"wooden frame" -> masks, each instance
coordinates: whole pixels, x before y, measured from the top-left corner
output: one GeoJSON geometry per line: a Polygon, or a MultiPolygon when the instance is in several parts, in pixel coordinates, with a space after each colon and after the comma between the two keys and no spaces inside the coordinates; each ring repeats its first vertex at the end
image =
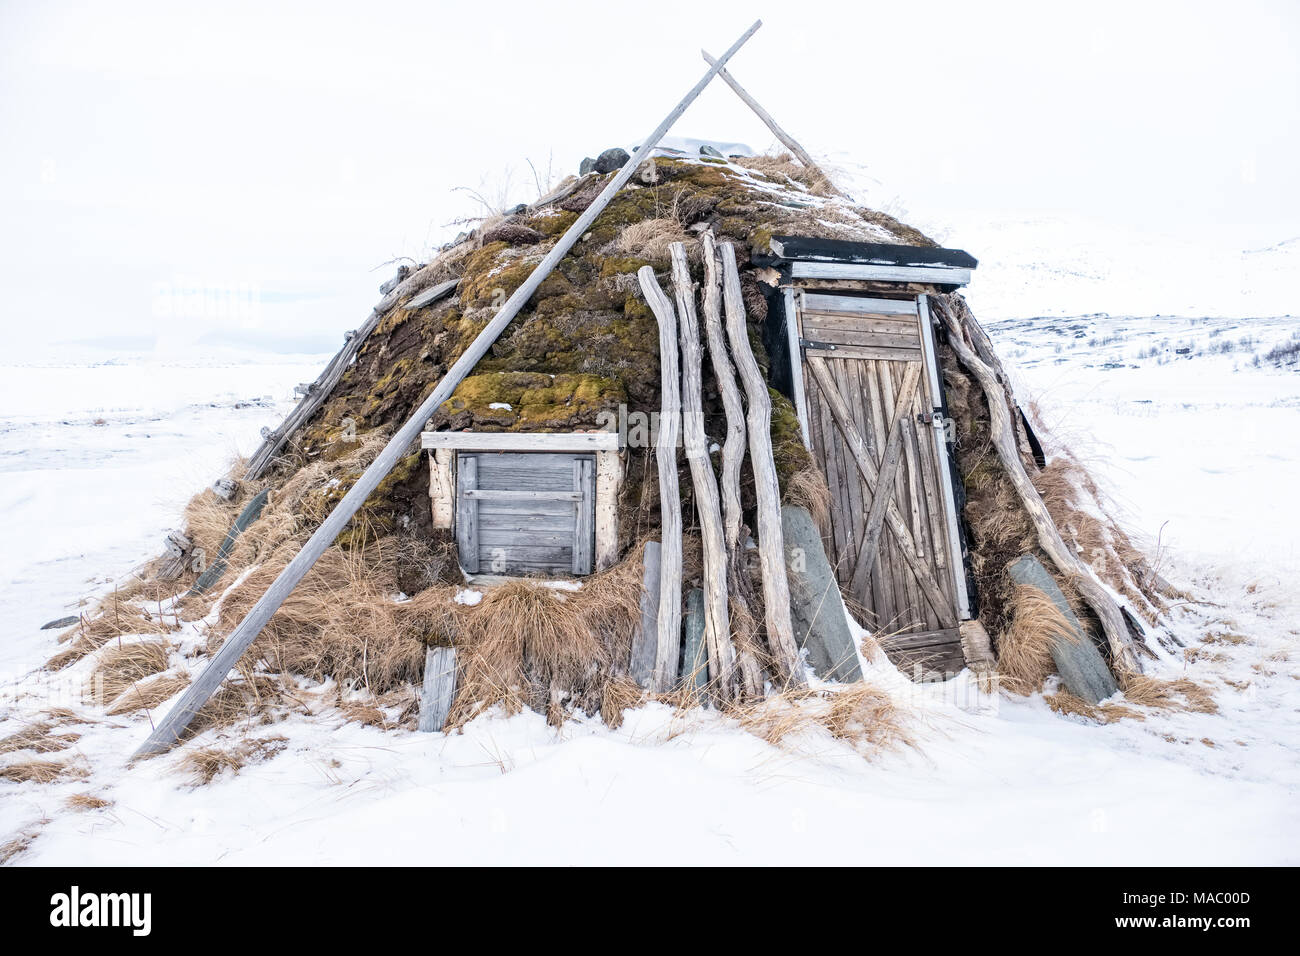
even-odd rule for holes
{"type": "MultiPolygon", "coordinates": [[[[595,548],[593,570],[600,571],[612,566],[618,560],[618,496],[624,471],[621,450],[622,437],[618,432],[530,433],[454,432],[422,432],[422,447],[430,453],[430,492],[434,528],[455,531],[457,527],[457,454],[462,452],[549,453],[595,454],[594,475],[582,478],[594,482],[594,514],[580,514],[580,523],[587,521],[594,523],[595,548]]],[[[491,492],[497,501],[509,497],[520,502],[532,497],[555,500],[557,492],[491,492]]],[[[472,500],[485,494],[471,489],[465,497],[472,500]]],[[[478,573],[467,564],[465,568],[468,573],[478,573]]],[[[575,568],[579,562],[575,548],[575,568]]]]}
{"type": "Polygon", "coordinates": [[[816,261],[792,261],[791,266],[792,278],[837,279],[857,279],[896,282],[914,282],[946,285],[965,286],[970,282],[972,270],[965,268],[930,266],[914,266],[816,261]]]}
{"type": "Polygon", "coordinates": [[[941,405],[942,388],[939,376],[937,355],[934,344],[932,319],[926,295],[919,295],[917,301],[923,345],[930,382],[930,394],[935,407],[932,434],[941,475],[940,485],[944,498],[944,507],[948,531],[950,562],[955,587],[960,620],[968,620],[971,616],[970,603],[955,503],[951,480],[941,480],[951,475],[951,465],[949,459],[941,405]]]}

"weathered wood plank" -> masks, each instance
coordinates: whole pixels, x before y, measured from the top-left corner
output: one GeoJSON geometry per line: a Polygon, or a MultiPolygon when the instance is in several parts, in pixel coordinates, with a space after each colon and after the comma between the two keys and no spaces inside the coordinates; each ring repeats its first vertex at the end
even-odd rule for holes
{"type": "Polygon", "coordinates": [[[579,497],[576,503],[576,513],[572,539],[572,570],[575,575],[589,574],[593,570],[595,529],[595,495],[594,462],[585,457],[573,460],[573,478],[579,497]]]}
{"type": "Polygon", "coordinates": [[[430,491],[433,525],[434,529],[451,529],[454,523],[455,497],[454,465],[455,453],[449,449],[437,449],[429,451],[430,475],[430,491]]]}
{"type": "Polygon", "coordinates": [[[477,500],[469,494],[477,487],[478,462],[475,456],[461,456],[458,465],[458,492],[456,504],[456,536],[461,566],[469,573],[477,573],[479,569],[478,516],[477,500]]]}
{"type": "Polygon", "coordinates": [[[451,294],[457,287],[460,280],[456,278],[435,285],[411,298],[405,305],[406,310],[413,310],[425,307],[434,303],[451,294]]]}
{"type": "Polygon", "coordinates": [[[903,299],[892,299],[873,297],[860,297],[836,295],[813,292],[805,292],[803,300],[803,308],[808,313],[842,314],[849,315],[859,313],[885,316],[892,315],[916,315],[917,311],[915,300],[911,298],[903,299]]]}
{"type": "Polygon", "coordinates": [[[241,511],[228,531],[212,563],[204,570],[189,591],[187,596],[202,594],[213,586],[223,575],[227,566],[226,562],[238,536],[259,517],[269,497],[269,489],[263,489],[249,501],[241,511]]]}
{"type": "Polygon", "coordinates": [[[937,351],[934,342],[933,317],[929,308],[929,296],[918,296],[919,322],[923,339],[931,407],[933,411],[931,438],[939,480],[938,485],[942,499],[946,541],[950,558],[948,564],[955,593],[959,617],[965,619],[971,617],[970,604],[957,513],[955,491],[952,484],[952,470],[948,452],[948,444],[942,412],[942,385],[937,351]]]}
{"type": "Polygon", "coordinates": [[[718,488],[709,455],[704,425],[702,373],[702,351],[695,305],[695,295],[684,243],[676,242],[670,245],[671,269],[679,326],[684,451],[690,471],[702,544],[704,641],[706,645],[710,680],[714,694],[723,702],[734,700],[737,693],[735,654],[730,635],[728,564],[718,488]]]}
{"type": "Polygon", "coordinates": [[[646,541],[643,551],[643,580],[640,599],[640,620],[632,636],[629,667],[630,677],[644,689],[653,686],[657,645],[661,547],[658,541],[646,541]]]}
{"type": "Polygon", "coordinates": [[[426,658],[418,726],[419,732],[440,732],[444,727],[453,702],[457,675],[455,647],[428,647],[426,658]]]}
{"type": "Polygon", "coordinates": [[[730,346],[748,401],[747,422],[751,465],[755,476],[758,545],[764,596],[764,607],[769,649],[779,671],[778,679],[789,687],[803,687],[806,683],[791,620],[789,588],[786,574],[780,506],[780,494],[771,441],[771,402],[766,382],[753,355],[749,340],[745,309],[734,249],[730,242],[719,245],[722,268],[724,309],[730,346]]]}
{"type": "Polygon", "coordinates": [[[463,451],[512,452],[576,452],[617,451],[621,446],[619,433],[610,431],[565,433],[461,432],[444,431],[430,432],[421,432],[422,448],[451,448],[463,451]]]}
{"type": "Polygon", "coordinates": [[[580,502],[583,497],[582,492],[571,490],[538,490],[492,489],[475,488],[477,489],[464,489],[460,492],[461,497],[478,500],[531,502],[546,501],[580,502]]]}
{"type": "Polygon", "coordinates": [[[830,344],[868,348],[882,348],[920,350],[922,341],[916,331],[897,333],[817,324],[806,316],[804,326],[804,336],[806,340],[820,344],[830,344]]]}
{"type": "Polygon", "coordinates": [[[823,348],[807,348],[805,353],[808,358],[815,357],[822,359],[857,359],[883,361],[918,362],[922,360],[921,348],[899,348],[876,346],[836,345],[832,343],[823,348]]]}
{"type": "Polygon", "coordinates": [[[660,601],[657,619],[657,642],[653,686],[657,692],[668,692],[676,682],[681,635],[682,593],[682,524],[677,459],[677,442],[681,421],[680,382],[678,352],[677,319],[673,306],[659,286],[652,267],[643,265],[637,275],[644,296],[658,322],[661,373],[661,407],[656,452],[661,516],[660,601]]]}
{"type": "Polygon", "coordinates": [[[726,343],[721,312],[721,279],[713,233],[706,230],[700,238],[705,271],[705,284],[703,294],[704,322],[713,373],[723,404],[726,422],[726,435],[722,445],[720,489],[726,547],[733,562],[737,561],[743,512],[740,488],[740,476],[746,447],[744,407],[726,343]]]}
{"type": "Polygon", "coordinates": [[[623,471],[622,457],[618,451],[606,450],[595,453],[595,570],[600,571],[613,566],[618,561],[618,497],[623,471]]]}
{"type": "Polygon", "coordinates": [[[920,266],[901,266],[827,262],[797,261],[792,263],[793,278],[836,279],[854,279],[896,282],[914,282],[930,284],[963,286],[969,284],[972,270],[963,268],[920,266]]]}

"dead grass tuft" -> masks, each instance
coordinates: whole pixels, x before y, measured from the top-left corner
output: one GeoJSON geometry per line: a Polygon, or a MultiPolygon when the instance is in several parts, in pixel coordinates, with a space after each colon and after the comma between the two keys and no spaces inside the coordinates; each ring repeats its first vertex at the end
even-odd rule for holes
{"type": "Polygon", "coordinates": [[[62,762],[43,760],[20,760],[0,767],[0,779],[18,783],[31,782],[41,784],[51,783],[65,776],[82,777],[86,775],[84,770],[62,762]]]}
{"type": "Polygon", "coordinates": [[[182,691],[190,684],[190,676],[181,674],[163,674],[133,686],[111,702],[106,711],[108,715],[116,716],[135,712],[143,709],[152,710],[182,691]]]}
{"type": "MultiPolygon", "coordinates": [[[[448,725],[457,728],[498,703],[512,714],[527,705],[547,714],[553,722],[563,719],[562,702],[588,713],[605,712],[606,685],[617,676],[614,663],[627,660],[632,628],[638,617],[643,568],[640,560],[628,560],[583,581],[581,590],[569,591],[518,580],[490,589],[478,606],[463,608],[459,615],[460,680],[448,725]]],[[[615,705],[621,692],[615,689],[609,706],[615,705]]]]}
{"type": "Polygon", "coordinates": [[[863,683],[856,683],[842,687],[811,690],[788,691],[753,703],[742,704],[731,710],[742,728],[772,745],[789,749],[810,734],[825,733],[852,746],[863,757],[870,758],[885,750],[911,745],[913,741],[904,724],[903,716],[887,693],[863,683]]]}
{"type": "Polygon", "coordinates": [[[670,245],[675,242],[681,242],[687,246],[688,255],[698,255],[697,244],[692,242],[677,218],[665,217],[641,220],[628,225],[612,243],[613,251],[622,255],[643,258],[664,269],[670,264],[670,245]]]}
{"type": "Polygon", "coordinates": [[[1123,691],[1126,700],[1135,705],[1160,710],[1182,710],[1200,713],[1216,713],[1218,709],[1217,703],[1209,689],[1188,678],[1165,680],[1144,675],[1125,674],[1123,678],[1123,691]]]}
{"type": "Polygon", "coordinates": [[[87,793],[73,794],[65,799],[64,803],[67,808],[74,811],[85,812],[105,808],[113,805],[113,801],[87,793]]]}
{"type": "Polygon", "coordinates": [[[1112,723],[1122,719],[1145,720],[1145,716],[1140,712],[1129,707],[1115,703],[1104,703],[1094,706],[1083,699],[1063,689],[1043,698],[1055,713],[1071,716],[1079,716],[1100,723],[1112,723]]]}
{"type": "Polygon", "coordinates": [[[1045,679],[1056,671],[1050,648],[1059,639],[1078,641],[1078,635],[1052,599],[1039,588],[1019,584],[1013,589],[1011,626],[998,638],[997,666],[1001,684],[1014,692],[1026,695],[1042,689],[1045,679]]]}
{"type": "Polygon", "coordinates": [[[810,514],[819,530],[825,534],[830,532],[831,494],[827,483],[819,468],[811,464],[794,472],[786,482],[783,491],[784,503],[805,508],[810,514]]]}
{"type": "Polygon", "coordinates": [[[781,181],[785,179],[802,186],[810,193],[817,196],[826,197],[834,195],[834,188],[825,176],[800,164],[791,154],[783,152],[777,154],[735,158],[732,162],[742,167],[759,172],[784,185],[781,181]]]}
{"type": "Polygon", "coordinates": [[[287,738],[280,736],[270,736],[240,742],[230,747],[213,746],[194,749],[184,754],[177,766],[187,773],[195,786],[206,785],[228,770],[234,775],[247,765],[270,759],[287,748],[287,738]]]}
{"type": "MultiPolygon", "coordinates": [[[[332,677],[348,688],[364,688],[375,696],[420,679],[425,653],[425,639],[432,606],[450,604],[450,589],[431,589],[419,595],[419,603],[399,604],[392,599],[396,591],[396,546],[392,539],[383,539],[350,552],[336,546],[329,548],[271,619],[254,644],[254,652],[271,671],[301,675],[318,681],[332,677]]],[[[273,561],[258,566],[239,586],[228,593],[222,602],[217,631],[224,635],[234,628],[288,562],[290,554],[281,554],[273,561]]]]}
{"type": "Polygon", "coordinates": [[[51,723],[37,723],[0,740],[0,753],[9,753],[19,751],[29,751],[40,754],[54,753],[65,749],[79,739],[80,735],[75,733],[59,734],[52,734],[55,725],[51,723]]]}
{"type": "Polygon", "coordinates": [[[114,700],[133,688],[138,682],[166,670],[169,665],[170,645],[161,639],[117,644],[102,651],[90,679],[87,693],[90,699],[100,703],[114,700]]]}

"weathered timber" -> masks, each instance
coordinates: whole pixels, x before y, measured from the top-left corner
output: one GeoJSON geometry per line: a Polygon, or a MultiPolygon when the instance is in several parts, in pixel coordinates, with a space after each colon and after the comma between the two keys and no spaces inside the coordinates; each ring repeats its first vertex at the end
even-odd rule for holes
{"type": "Polygon", "coordinates": [[[736,691],[735,654],[731,641],[728,602],[728,562],[717,483],[709,455],[704,426],[702,372],[702,352],[695,303],[695,293],[684,244],[677,242],[670,245],[673,285],[679,323],[683,433],[683,446],[692,478],[696,510],[700,525],[704,586],[705,638],[708,650],[709,677],[715,694],[724,702],[733,699],[736,691]]]}
{"type": "Polygon", "coordinates": [[[228,531],[213,561],[201,574],[186,596],[200,595],[211,588],[226,571],[226,562],[237,538],[247,527],[259,517],[269,497],[269,490],[263,489],[246,504],[228,531]]]}
{"type": "Polygon", "coordinates": [[[646,541],[643,552],[643,580],[640,598],[640,618],[632,636],[629,667],[630,677],[644,689],[653,685],[657,642],[657,622],[659,602],[661,546],[658,541],[646,541]]]}
{"type": "Polygon", "coordinates": [[[182,532],[173,530],[168,533],[164,540],[164,554],[155,575],[157,579],[162,581],[173,580],[179,576],[189,559],[192,547],[192,541],[182,532]]]}
{"type": "Polygon", "coordinates": [[[744,304],[734,248],[730,242],[719,245],[722,270],[724,308],[730,346],[748,401],[747,425],[750,457],[756,489],[758,546],[763,585],[765,618],[770,653],[780,672],[778,676],[787,687],[798,688],[806,684],[791,620],[789,590],[784,554],[780,508],[780,493],[771,440],[771,401],[767,386],[750,345],[744,304]]]}
{"type": "Polygon", "coordinates": [[[1109,645],[1115,667],[1141,673],[1141,666],[1119,606],[1089,568],[1066,545],[1040,495],[1027,474],[1016,439],[1005,389],[991,368],[976,355],[969,342],[965,321],[945,299],[935,299],[932,303],[948,329],[948,343],[960,362],[979,380],[990,410],[992,439],[1002,464],[1035,528],[1040,546],[1097,616],[1109,645]]]}
{"type": "Polygon", "coordinates": [[[457,673],[455,648],[438,646],[427,649],[419,716],[418,727],[419,732],[439,732],[444,727],[453,702],[457,673]]]}
{"type": "MultiPolygon", "coordinates": [[[[764,123],[778,140],[794,155],[803,166],[821,177],[836,194],[842,195],[830,179],[798,142],[775,121],[771,114],[766,111],[746,89],[739,84],[729,71],[722,69],[718,75],[764,123]]],[[[705,51],[701,51],[704,58],[711,66],[717,62],[705,51]]]]}
{"type": "Polygon", "coordinates": [[[583,213],[575,221],[450,368],[447,373],[353,485],[237,627],[160,724],[136,752],[135,757],[157,754],[172,747],[199,708],[208,700],[278,608],[414,442],[435,411],[483,357],[548,276],[632,176],[639,164],[719,70],[762,24],[757,20],[671,111],[583,213]]]}
{"type": "Polygon", "coordinates": [[[713,373],[723,404],[726,422],[726,436],[722,445],[720,486],[725,542],[733,565],[738,559],[743,514],[740,486],[740,477],[746,446],[746,429],[744,407],[725,339],[721,309],[721,280],[714,237],[709,230],[701,235],[701,249],[705,271],[705,284],[703,292],[704,323],[713,373]]]}
{"type": "Polygon", "coordinates": [[[656,318],[659,331],[661,379],[661,410],[656,445],[656,454],[662,530],[659,609],[657,620],[657,644],[653,686],[657,692],[668,692],[675,681],[681,637],[682,518],[678,478],[677,445],[681,419],[680,387],[676,315],[673,305],[659,287],[652,266],[642,266],[637,275],[645,298],[656,318]]]}

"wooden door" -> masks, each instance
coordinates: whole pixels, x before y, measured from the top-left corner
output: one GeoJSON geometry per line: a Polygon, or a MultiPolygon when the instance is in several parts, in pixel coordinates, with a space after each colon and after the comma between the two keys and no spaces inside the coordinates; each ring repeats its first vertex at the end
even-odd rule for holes
{"type": "Polygon", "coordinates": [[[799,292],[796,299],[796,321],[803,372],[803,411],[811,449],[825,475],[832,495],[831,526],[825,542],[844,594],[852,600],[893,660],[908,669],[920,664],[915,676],[934,677],[963,667],[957,626],[966,609],[965,580],[956,536],[951,484],[942,432],[935,417],[938,382],[931,338],[920,322],[917,299],[889,300],[799,292]]]}
{"type": "Polygon", "coordinates": [[[458,455],[456,485],[456,534],[461,564],[467,572],[506,575],[583,575],[593,571],[595,514],[594,501],[594,460],[591,454],[469,452],[458,455]]]}

